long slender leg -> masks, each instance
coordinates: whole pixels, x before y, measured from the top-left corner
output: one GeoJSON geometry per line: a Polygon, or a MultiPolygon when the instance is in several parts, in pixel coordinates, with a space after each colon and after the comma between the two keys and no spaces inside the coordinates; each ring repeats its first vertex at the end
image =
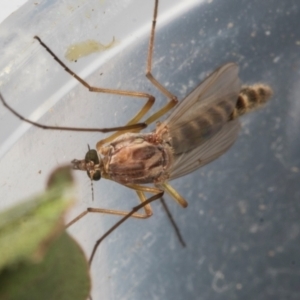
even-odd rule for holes
{"type": "MultiPolygon", "coordinates": [[[[152,62],[154,47],[155,32],[156,22],[158,11],[158,0],[155,1],[151,31],[149,41],[147,59],[146,76],[156,88],[170,100],[167,104],[160,109],[145,120],[144,123],[148,125],[154,122],[165,114],[177,104],[178,100],[176,96],[171,93],[160,83],[155,79],[152,73],[152,62]]],[[[105,144],[110,142],[122,134],[122,132],[117,132],[104,139],[99,141],[95,147],[99,150],[105,144]]],[[[136,128],[138,129],[129,130],[127,131],[139,132],[142,128],[136,128]]],[[[125,125],[134,124],[132,120],[125,125]]],[[[140,119],[135,119],[136,122],[140,121],[140,119]]]]}
{"type": "Polygon", "coordinates": [[[130,124],[126,126],[117,127],[105,128],[82,128],[72,127],[52,126],[46,125],[35,122],[28,119],[24,117],[11,107],[5,100],[1,93],[0,94],[0,100],[3,104],[10,112],[23,121],[24,121],[37,127],[44,129],[54,130],[58,130],[84,132],[101,132],[105,133],[108,132],[117,131],[122,133],[125,129],[125,131],[129,131],[134,129],[138,129],[140,130],[146,127],[147,125],[143,123],[130,124]]]}
{"type": "Polygon", "coordinates": [[[186,200],[169,184],[168,183],[164,183],[162,184],[161,185],[162,189],[168,193],[178,204],[184,208],[188,206],[188,204],[186,200]]]}
{"type": "MultiPolygon", "coordinates": [[[[116,138],[123,133],[124,130],[129,131],[133,131],[137,132],[144,128],[143,124],[136,127],[133,125],[140,121],[143,116],[147,113],[154,103],[155,99],[152,95],[145,93],[130,91],[110,89],[103,88],[92,86],[87,82],[79,76],[63,63],[47,45],[37,36],[33,37],[39,41],[39,42],[46,50],[64,69],[67,72],[72,76],[90,91],[93,92],[114,94],[117,95],[129,96],[137,98],[146,98],[148,99],[146,103],[142,108],[122,129],[110,136],[98,142],[96,148],[100,149],[102,145],[108,143],[116,138]],[[132,125],[134,127],[129,127],[132,125]]],[[[156,1],[155,6],[151,32],[149,44],[146,75],[153,84],[164,94],[172,100],[166,105],[147,119],[144,123],[148,125],[152,123],[163,115],[175,105],[176,105],[178,101],[176,97],[163,87],[153,76],[151,72],[152,66],[152,57],[154,45],[154,36],[158,5],[158,1],[156,1]]],[[[70,128],[65,128],[61,127],[58,129],[65,130],[70,130],[70,128]]],[[[81,131],[93,131],[89,129],[81,131]]],[[[50,126],[52,127],[48,129],[53,129],[56,127],[50,126]]],[[[45,126],[41,127],[45,129],[45,126]]],[[[107,128],[105,132],[108,132],[107,128]]],[[[110,130],[113,131],[118,131],[116,130],[110,130]]]]}
{"type": "Polygon", "coordinates": [[[33,37],[39,41],[39,42],[45,49],[53,58],[57,63],[61,65],[63,69],[73,77],[91,92],[104,93],[117,95],[121,95],[129,97],[140,98],[148,99],[146,103],[140,111],[129,122],[129,124],[137,123],[153,105],[155,101],[155,98],[151,95],[146,93],[133,91],[123,90],[111,89],[103,88],[92,86],[86,81],[79,76],[62,62],[52,50],[37,36],[33,37]]]}
{"type": "MultiPolygon", "coordinates": [[[[65,226],[68,227],[75,223],[85,216],[89,213],[100,213],[124,216],[128,215],[128,211],[110,209],[96,208],[89,207],[72,220],[65,226]]],[[[147,198],[146,198],[144,193],[146,192],[151,193],[155,195],[160,195],[160,197],[162,196],[164,192],[160,189],[159,188],[149,187],[132,184],[130,185],[125,185],[128,187],[135,190],[141,203],[147,202],[147,198]]],[[[148,217],[152,216],[152,209],[150,205],[146,203],[146,205],[142,207],[144,208],[144,213],[135,213],[130,216],[132,217],[142,219],[148,218],[148,217]]]]}
{"type": "Polygon", "coordinates": [[[160,83],[157,80],[153,75],[152,72],[152,60],[154,48],[155,29],[158,11],[158,0],[155,0],[155,3],[153,16],[151,32],[148,49],[147,66],[146,72],[146,76],[158,90],[162,93],[168,98],[171,100],[163,107],[147,119],[145,122],[147,124],[153,123],[155,121],[175,106],[178,102],[178,100],[176,96],[171,93],[160,83]]]}
{"type": "Polygon", "coordinates": [[[31,121],[22,117],[11,108],[9,108],[13,113],[23,120],[28,122],[36,126],[46,129],[51,129],[83,131],[98,131],[102,132],[117,131],[117,132],[105,139],[99,141],[97,145],[98,150],[102,145],[111,141],[123,133],[123,131],[138,131],[146,127],[145,123],[140,124],[136,124],[149,110],[155,102],[155,98],[151,95],[146,93],[124,90],[109,89],[91,86],[91,85],[79,76],[62,62],[52,50],[37,36],[33,37],[39,41],[39,42],[45,49],[62,68],[72,76],[80,83],[92,92],[107,93],[111,94],[127,96],[127,97],[144,98],[148,99],[147,101],[141,109],[125,126],[121,127],[117,127],[109,129],[90,129],[92,128],[83,129],[68,127],[63,127],[49,126],[43,125],[39,126],[39,124],[31,121]]]}
{"type": "Polygon", "coordinates": [[[186,246],[185,242],[181,234],[180,230],[175,221],[163,197],[162,196],[160,200],[163,207],[171,224],[174,229],[176,235],[180,243],[183,247],[187,247],[186,246]]]}
{"type": "Polygon", "coordinates": [[[155,121],[176,105],[178,101],[176,96],[171,93],[162,85],[156,80],[152,74],[152,61],[154,45],[155,30],[158,7],[158,0],[156,0],[155,5],[150,38],[149,42],[147,63],[146,76],[163,94],[167,96],[170,100],[165,106],[152,115],[141,124],[135,124],[147,113],[154,103],[155,99],[152,95],[145,93],[133,91],[109,89],[91,86],[62,62],[54,53],[38,36],[33,37],[39,41],[39,42],[46,50],[65,70],[67,72],[77,80],[90,91],[93,92],[106,93],[131,97],[148,99],[142,108],[125,126],[108,128],[79,128],[73,127],[51,126],[38,123],[25,118],[7,104],[0,93],[0,99],[5,107],[9,109],[12,113],[22,120],[40,128],[54,130],[76,131],[91,132],[108,132],[117,131],[115,134],[101,141],[96,145],[98,150],[102,145],[111,141],[124,132],[122,131],[130,131],[137,132],[144,128],[155,121]]]}
{"type": "Polygon", "coordinates": [[[42,124],[30,120],[24,117],[11,107],[4,99],[0,93],[0,99],[4,106],[9,110],[17,117],[23,121],[40,128],[44,129],[57,130],[72,131],[95,132],[107,132],[118,131],[114,138],[123,133],[123,131],[141,130],[147,126],[145,123],[137,124],[142,117],[146,114],[153,105],[156,99],[151,95],[146,93],[140,92],[123,90],[109,89],[97,87],[92,86],[85,81],[62,62],[56,55],[38,36],[33,37],[39,41],[39,42],[45,49],[64,69],[67,72],[72,76],[90,91],[92,92],[105,93],[137,98],[144,99],[148,99],[144,105],[141,109],[125,126],[121,126],[109,128],[84,128],[72,127],[54,126],[42,124]]]}
{"type": "Polygon", "coordinates": [[[144,202],[135,207],[125,216],[121,219],[105,233],[101,236],[101,238],[97,240],[92,251],[89,261],[90,266],[92,262],[92,261],[97,250],[97,249],[102,241],[117,228],[140,209],[163,196],[163,192],[159,193],[161,194],[157,194],[149,198],[144,202]]]}

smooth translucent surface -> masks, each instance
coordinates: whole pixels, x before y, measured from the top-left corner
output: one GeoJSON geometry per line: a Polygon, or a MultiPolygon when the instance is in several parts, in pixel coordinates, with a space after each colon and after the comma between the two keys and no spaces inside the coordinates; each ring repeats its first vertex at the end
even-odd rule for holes
{"type": "MultiPolygon", "coordinates": [[[[232,61],[240,64],[240,77],[244,83],[266,82],[274,88],[275,95],[266,109],[242,118],[243,129],[234,147],[220,159],[194,173],[174,181],[173,186],[189,201],[189,208],[183,209],[166,196],[167,201],[187,244],[185,250],[181,247],[159,202],[154,204],[154,216],[148,220],[130,220],[109,237],[99,249],[92,267],[93,299],[269,299],[299,299],[299,270],[300,214],[299,208],[300,188],[299,126],[300,120],[299,88],[300,72],[300,13],[295,1],[250,1],[245,0],[181,1],[162,0],[160,5],[153,71],[159,80],[181,99],[200,82],[205,75],[226,62],[232,61]]],[[[139,110],[143,101],[124,97],[90,93],[63,71],[32,37],[38,34],[62,60],[66,49],[72,44],[91,38],[107,45],[114,35],[119,44],[108,51],[94,54],[75,63],[66,62],[75,71],[95,85],[149,92],[157,97],[156,109],[167,101],[144,77],[148,41],[153,10],[153,1],[53,1],[30,1],[0,25],[0,90],[6,100],[24,115],[43,123],[69,126],[104,127],[122,125],[139,110]]],[[[75,158],[84,158],[88,143],[92,148],[104,134],[45,131],[22,123],[2,107],[0,111],[0,185],[1,208],[10,206],[19,200],[43,189],[50,170],[75,158]]],[[[115,183],[103,180],[94,184],[95,201],[92,203],[90,182],[84,173],[77,172],[79,205],[68,215],[69,220],[88,206],[129,209],[137,203],[135,193],[115,183]]],[[[93,214],[69,228],[89,255],[95,240],[119,218],[93,214]]]]}

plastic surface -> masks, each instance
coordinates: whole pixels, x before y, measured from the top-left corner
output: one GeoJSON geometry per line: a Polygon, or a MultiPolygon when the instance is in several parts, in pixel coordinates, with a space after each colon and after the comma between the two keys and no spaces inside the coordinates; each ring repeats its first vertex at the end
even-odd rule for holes
{"type": "MultiPolygon", "coordinates": [[[[218,160],[189,175],[171,182],[189,203],[188,208],[183,209],[166,196],[166,200],[184,237],[187,247],[182,248],[159,202],[153,204],[154,216],[147,220],[130,220],[103,242],[92,265],[93,299],[299,299],[300,261],[299,249],[300,235],[300,157],[299,153],[300,93],[300,8],[295,1],[251,1],[243,0],[178,2],[161,0],[156,33],[153,73],[162,83],[181,99],[201,81],[204,76],[226,62],[233,61],[239,63],[241,80],[246,83],[266,82],[274,88],[274,97],[264,109],[242,118],[242,129],[236,144],[218,160]]],[[[38,3],[31,1],[0,25],[0,90],[6,100],[24,115],[52,125],[109,127],[123,124],[138,111],[143,101],[124,97],[90,93],[62,70],[32,37],[38,34],[61,59],[69,45],[88,39],[94,39],[104,44],[109,43],[113,35],[120,44],[108,51],[81,59],[76,63],[66,62],[69,66],[92,84],[106,87],[145,91],[155,95],[157,99],[154,110],[167,101],[145,78],[146,54],[153,10],[153,1],[52,1],[38,3]]],[[[104,134],[56,132],[32,128],[11,115],[4,107],[0,108],[0,156],[1,208],[10,206],[17,201],[43,189],[48,175],[53,168],[74,158],[83,159],[88,143],[92,148],[104,134]]],[[[137,203],[136,193],[106,179],[93,184],[95,199],[92,203],[90,182],[84,172],[77,172],[79,205],[68,217],[70,219],[89,206],[109,208],[129,209],[137,203]]],[[[89,255],[96,239],[117,221],[118,217],[93,214],[73,225],[70,230],[89,255]]]]}

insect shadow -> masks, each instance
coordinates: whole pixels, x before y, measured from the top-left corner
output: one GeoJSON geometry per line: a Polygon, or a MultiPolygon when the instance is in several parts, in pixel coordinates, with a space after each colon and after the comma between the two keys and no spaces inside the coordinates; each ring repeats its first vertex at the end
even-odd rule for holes
{"type": "Polygon", "coordinates": [[[147,59],[146,76],[150,81],[168,100],[164,106],[144,120],[140,122],[153,105],[155,100],[152,95],[142,92],[101,88],[92,86],[65,65],[39,37],[34,37],[45,49],[66,71],[91,92],[104,93],[136,98],[146,101],[141,109],[125,126],[109,128],[83,128],[52,126],[41,124],[25,118],[10,106],[0,93],[0,99],[6,108],[23,121],[44,129],[57,130],[95,132],[115,132],[108,137],[99,141],[94,149],[89,149],[84,158],[80,160],[76,159],[72,160],[73,169],[85,171],[92,181],[97,181],[103,178],[111,180],[135,191],[141,203],[129,211],[89,207],[67,224],[67,228],[91,212],[111,214],[123,217],[99,239],[95,243],[89,262],[91,264],[98,247],[103,240],[118,227],[129,218],[147,218],[152,216],[151,202],[162,198],[165,192],[169,195],[182,207],[187,207],[188,203],[168,182],[192,172],[214,160],[227,151],[235,141],[240,129],[239,117],[264,105],[272,94],[272,89],[267,85],[261,83],[249,86],[243,86],[238,76],[238,66],[234,63],[228,63],[218,68],[201,83],[179,103],[177,97],[167,90],[152,74],[152,61],[154,46],[155,29],[158,10],[158,0],[155,0],[154,11],[149,42],[147,59]],[[173,108],[168,118],[161,122],[157,122],[155,130],[149,133],[140,133],[142,129],[161,118],[173,108]],[[146,193],[153,195],[147,198],[146,193]]]}

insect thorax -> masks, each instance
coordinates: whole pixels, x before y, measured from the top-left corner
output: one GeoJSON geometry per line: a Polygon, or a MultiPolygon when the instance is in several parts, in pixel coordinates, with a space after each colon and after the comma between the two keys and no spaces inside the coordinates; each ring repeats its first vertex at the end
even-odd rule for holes
{"type": "Polygon", "coordinates": [[[103,155],[104,171],[109,178],[123,184],[130,183],[135,184],[158,183],[163,182],[168,179],[168,170],[172,163],[172,151],[170,146],[166,143],[161,142],[157,140],[157,136],[154,132],[147,134],[138,134],[128,133],[121,136],[110,144],[101,149],[101,154],[103,155]]]}

